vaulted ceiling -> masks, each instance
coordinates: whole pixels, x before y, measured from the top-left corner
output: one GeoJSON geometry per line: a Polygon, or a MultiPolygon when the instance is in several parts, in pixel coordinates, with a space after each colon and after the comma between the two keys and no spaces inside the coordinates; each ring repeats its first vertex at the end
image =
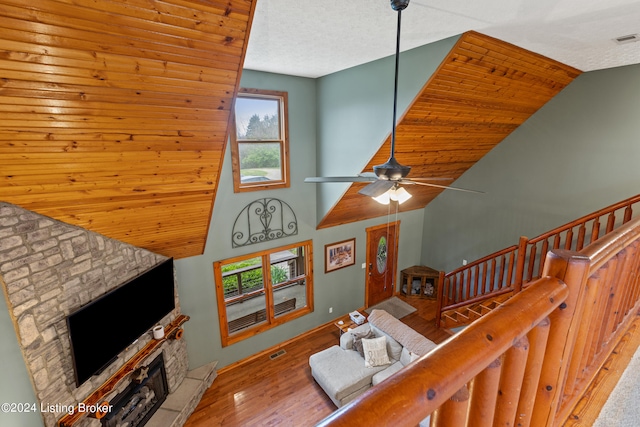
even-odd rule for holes
{"type": "MultiPolygon", "coordinates": [[[[581,71],[507,43],[475,32],[466,32],[460,39],[411,104],[397,125],[395,155],[399,163],[412,167],[409,177],[440,177],[455,180],[578,76],[581,71]]],[[[385,215],[389,212],[389,208],[359,194],[365,183],[353,183],[321,221],[318,228],[323,228],[385,215]]],[[[399,207],[401,211],[423,208],[444,190],[440,188],[412,185],[407,188],[413,197],[399,207]]],[[[374,165],[384,164],[390,153],[390,135],[361,172],[371,172],[374,165]]],[[[471,198],[478,195],[464,195],[471,198]]]]}
{"type": "Polygon", "coordinates": [[[84,0],[0,0],[0,199],[122,241],[178,258],[203,253],[223,157],[231,105],[239,80],[256,1],[248,0],[146,0],[106,1],[84,0]]]}
{"type": "MultiPolygon", "coordinates": [[[[256,1],[252,0],[73,0],[0,0],[0,200],[166,255],[180,258],[203,253],[224,155],[231,106],[239,81],[256,1]]],[[[464,35],[403,117],[398,129],[397,160],[414,167],[410,176],[443,176],[456,178],[578,75],[580,71],[473,32],[464,35]]],[[[320,223],[321,228],[386,214],[386,209],[357,194],[358,186],[354,184],[320,223]]],[[[440,191],[412,186],[413,197],[403,210],[424,207],[440,191]]],[[[363,170],[385,161],[390,148],[388,139],[363,170]]]]}

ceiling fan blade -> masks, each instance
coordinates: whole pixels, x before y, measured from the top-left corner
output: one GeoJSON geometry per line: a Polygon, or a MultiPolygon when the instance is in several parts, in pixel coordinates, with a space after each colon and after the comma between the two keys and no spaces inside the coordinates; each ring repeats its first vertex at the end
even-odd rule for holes
{"type": "Polygon", "coordinates": [[[373,176],[338,176],[336,177],[309,177],[305,178],[304,182],[311,183],[319,183],[342,182],[371,182],[377,180],[377,177],[373,176]]]}
{"type": "Polygon", "coordinates": [[[413,177],[411,178],[405,178],[401,181],[404,183],[404,181],[453,181],[454,179],[455,178],[445,177],[413,177]]]}
{"type": "Polygon", "coordinates": [[[448,190],[454,190],[473,193],[484,194],[484,192],[482,191],[466,189],[457,187],[447,186],[435,184],[420,182],[413,182],[414,184],[440,188],[448,190]]]}
{"type": "Polygon", "coordinates": [[[366,196],[373,197],[377,197],[383,194],[397,184],[395,181],[383,180],[377,180],[361,189],[358,193],[366,196]]]}

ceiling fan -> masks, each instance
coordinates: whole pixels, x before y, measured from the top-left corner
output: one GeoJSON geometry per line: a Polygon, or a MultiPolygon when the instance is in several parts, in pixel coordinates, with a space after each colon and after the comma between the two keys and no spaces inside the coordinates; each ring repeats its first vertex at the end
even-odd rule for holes
{"type": "Polygon", "coordinates": [[[427,181],[451,181],[452,178],[433,177],[429,178],[407,178],[412,167],[400,164],[394,157],[396,134],[397,98],[398,86],[398,71],[400,47],[401,13],[408,5],[410,0],[390,0],[392,9],[398,12],[395,60],[395,76],[393,110],[393,122],[391,138],[391,151],[389,159],[384,164],[373,166],[374,172],[363,173],[356,176],[314,177],[306,177],[304,182],[315,183],[342,182],[367,182],[371,183],[360,190],[359,194],[371,197],[380,203],[387,204],[392,200],[402,204],[412,196],[400,185],[420,185],[452,190],[476,193],[482,193],[479,191],[436,184],[427,181]]]}

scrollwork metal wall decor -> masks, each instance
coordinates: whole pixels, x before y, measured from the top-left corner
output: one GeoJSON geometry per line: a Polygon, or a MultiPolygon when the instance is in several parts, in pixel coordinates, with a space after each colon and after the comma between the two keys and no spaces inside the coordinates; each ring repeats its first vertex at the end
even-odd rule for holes
{"type": "Polygon", "coordinates": [[[264,198],[252,202],[243,209],[235,220],[232,232],[232,247],[235,248],[296,235],[298,231],[296,216],[291,207],[285,202],[281,200],[273,198],[264,198]]]}

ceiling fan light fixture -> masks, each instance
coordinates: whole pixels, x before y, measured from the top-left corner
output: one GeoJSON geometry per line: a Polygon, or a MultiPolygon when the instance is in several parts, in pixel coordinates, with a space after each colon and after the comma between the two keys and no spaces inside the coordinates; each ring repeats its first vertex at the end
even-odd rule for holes
{"type": "Polygon", "coordinates": [[[412,196],[407,190],[402,187],[399,187],[393,191],[390,195],[391,200],[394,200],[401,204],[405,202],[411,198],[412,196]]]}
{"type": "Polygon", "coordinates": [[[391,190],[390,190],[377,197],[372,197],[372,199],[379,203],[384,205],[388,205],[390,202],[390,191],[393,191],[391,190]]]}
{"type": "Polygon", "coordinates": [[[400,204],[404,203],[413,196],[405,189],[396,185],[381,195],[376,197],[372,197],[375,201],[379,203],[385,205],[389,205],[390,201],[394,201],[400,204]]]}

